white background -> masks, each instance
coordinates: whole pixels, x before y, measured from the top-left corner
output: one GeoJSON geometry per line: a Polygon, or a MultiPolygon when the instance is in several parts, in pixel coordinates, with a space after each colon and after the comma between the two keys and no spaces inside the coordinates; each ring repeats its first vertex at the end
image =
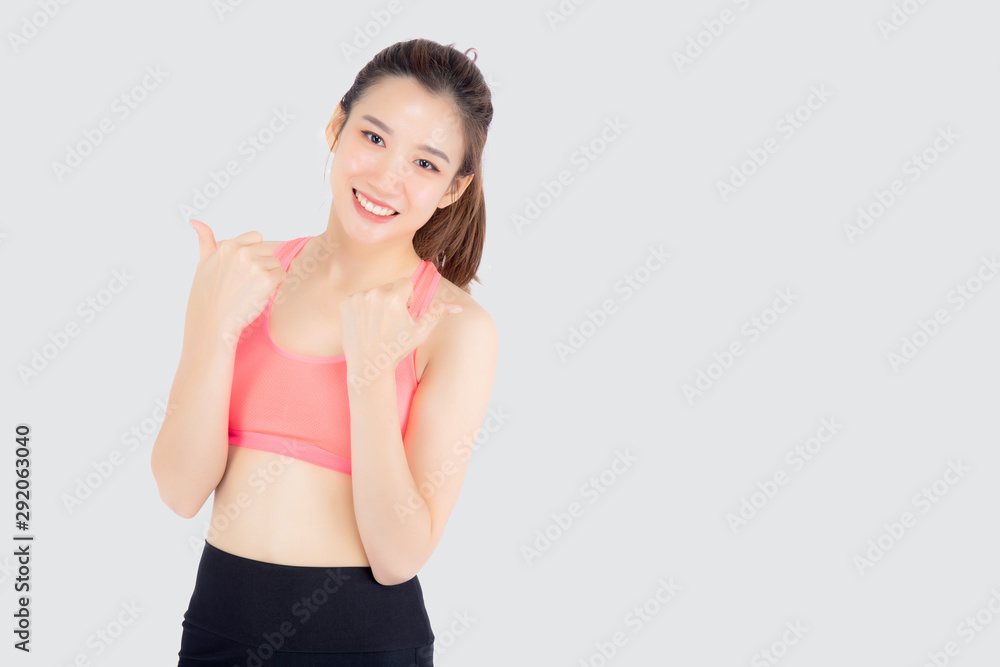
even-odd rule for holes
{"type": "MultiPolygon", "coordinates": [[[[472,296],[492,314],[501,334],[500,364],[490,407],[508,416],[477,450],[444,538],[420,575],[442,665],[763,665],[765,648],[783,665],[923,665],[954,640],[952,666],[994,665],[1000,652],[997,413],[1000,283],[990,265],[1000,253],[997,210],[999,4],[980,0],[961,2],[586,2],[555,24],[556,2],[489,4],[404,0],[384,27],[371,17],[389,3],[246,2],[224,13],[210,3],[73,2],[45,20],[39,1],[3,5],[0,263],[5,291],[2,508],[13,526],[14,428],[24,422],[32,429],[32,654],[4,646],[2,664],[69,665],[81,655],[96,665],[173,665],[211,503],[191,521],[175,516],[158,498],[148,459],[180,353],[185,305],[199,250],[187,216],[207,222],[220,240],[252,229],[275,241],[323,232],[330,206],[322,129],[361,65],[387,44],[419,36],[476,50],[494,93],[495,117],[484,156],[489,238],[472,296]],[[180,210],[230,158],[243,161],[243,172],[195,217],[180,210]],[[237,152],[240,142],[266,125],[275,108],[295,118],[251,163],[237,152]],[[125,462],[71,512],[64,499],[116,449],[125,462]],[[54,168],[106,117],[115,125],[79,166],[60,178],[54,168]],[[168,74],[125,119],[112,111],[115,99],[141,84],[148,67],[168,74]],[[139,617],[100,656],[89,639],[134,601],[139,617]],[[90,321],[76,309],[105,290],[117,270],[133,277],[90,321]],[[624,451],[636,460],[597,495],[582,490],[624,451]],[[905,189],[865,228],[850,236],[860,206],[875,209],[896,178],[905,189]],[[81,330],[28,378],[32,358],[73,321],[81,330]],[[819,433],[827,440],[801,469],[785,458],[819,433]],[[730,519],[746,498],[757,512],[734,532],[730,519]],[[350,58],[341,49],[367,27],[373,38],[350,58]],[[742,168],[751,175],[724,198],[718,187],[742,168]],[[748,161],[771,137],[779,147],[759,167],[748,161]],[[691,401],[685,393],[701,371],[715,378],[691,401]],[[554,518],[576,501],[583,511],[561,530],[554,518]],[[585,325],[607,299],[616,306],[598,328],[585,325]],[[724,368],[712,364],[737,340],[744,350],[724,368]],[[769,498],[755,491],[781,471],[788,476],[769,498]],[[680,586],[669,602],[655,601],[661,579],[680,586]],[[770,323],[755,340],[742,328],[756,316],[770,323]],[[896,539],[885,532],[907,512],[915,519],[896,539]],[[918,333],[939,309],[946,318],[931,337],[918,333]],[[628,274],[643,284],[629,296],[614,289],[628,274]],[[136,427],[147,432],[131,452],[121,438],[136,427]],[[557,195],[546,194],[563,169],[571,180],[557,195]],[[771,320],[779,290],[795,297],[771,320]],[[671,256],[646,270],[651,246],[671,256]],[[831,439],[819,430],[823,419],[841,425],[831,439]],[[800,117],[794,133],[783,131],[785,114],[800,117]],[[903,338],[919,345],[902,364],[903,338]],[[945,475],[952,461],[968,469],[960,477],[945,475]],[[567,356],[574,329],[584,336],[567,356]],[[913,500],[927,487],[935,502],[913,500]]],[[[13,539],[0,558],[4,614],[12,627],[15,570],[13,539]]]]}

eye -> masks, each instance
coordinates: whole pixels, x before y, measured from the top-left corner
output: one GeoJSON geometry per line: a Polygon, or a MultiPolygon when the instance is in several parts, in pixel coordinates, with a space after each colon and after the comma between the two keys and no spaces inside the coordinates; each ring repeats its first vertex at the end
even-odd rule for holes
{"type": "MultiPolygon", "coordinates": [[[[375,140],[374,145],[384,145],[384,140],[378,135],[371,131],[361,130],[362,134],[368,137],[371,143],[373,137],[375,140]],[[381,144],[377,142],[382,142],[381,144]]],[[[430,167],[420,167],[425,170],[439,172],[440,170],[432,163],[425,159],[419,159],[418,162],[426,163],[430,167]]]]}
{"type": "Polygon", "coordinates": [[[377,140],[382,141],[381,137],[378,135],[372,132],[368,131],[362,131],[362,134],[369,136],[369,140],[371,137],[375,137],[377,140]]]}

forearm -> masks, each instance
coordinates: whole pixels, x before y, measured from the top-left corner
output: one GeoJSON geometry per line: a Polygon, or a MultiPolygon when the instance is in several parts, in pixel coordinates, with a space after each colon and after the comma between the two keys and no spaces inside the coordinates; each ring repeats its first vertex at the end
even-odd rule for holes
{"type": "Polygon", "coordinates": [[[354,508],[360,535],[373,571],[380,582],[389,585],[406,581],[413,577],[426,560],[432,529],[430,512],[414,481],[407,462],[400,431],[394,373],[381,373],[362,388],[348,382],[351,426],[351,461],[354,508]]]}
{"type": "Polygon", "coordinates": [[[228,457],[228,417],[235,353],[233,343],[224,336],[222,327],[213,322],[198,322],[182,355],[168,402],[168,413],[155,440],[151,455],[151,468],[162,499],[176,513],[185,517],[194,516],[217,485],[224,472],[228,457]]]}

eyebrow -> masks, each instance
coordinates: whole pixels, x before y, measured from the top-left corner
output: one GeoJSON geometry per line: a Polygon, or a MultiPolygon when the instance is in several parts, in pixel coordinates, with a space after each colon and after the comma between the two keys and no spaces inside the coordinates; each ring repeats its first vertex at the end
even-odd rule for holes
{"type": "MultiPolygon", "coordinates": [[[[376,126],[384,133],[390,136],[394,135],[394,131],[381,121],[370,115],[365,114],[361,117],[376,126]]],[[[417,145],[417,148],[437,156],[441,158],[450,165],[450,161],[447,155],[442,151],[425,144],[417,145]]]]}

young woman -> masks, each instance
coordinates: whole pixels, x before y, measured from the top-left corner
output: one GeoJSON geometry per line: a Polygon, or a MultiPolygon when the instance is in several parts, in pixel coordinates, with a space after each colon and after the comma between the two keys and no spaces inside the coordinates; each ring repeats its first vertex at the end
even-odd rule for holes
{"type": "Polygon", "coordinates": [[[211,525],[183,626],[178,666],[432,665],[433,636],[417,575],[436,547],[458,497],[477,430],[485,415],[497,367],[497,332],[490,315],[467,294],[481,257],[486,228],[481,158],[493,112],[489,90],[473,58],[449,46],[418,38],[383,49],[360,71],[327,126],[333,201],[324,233],[269,243],[254,231],[217,243],[207,224],[191,221],[199,237],[200,257],[189,299],[181,358],[169,398],[170,410],[153,447],[151,464],[161,498],[177,515],[193,518],[214,491],[211,525]]]}

